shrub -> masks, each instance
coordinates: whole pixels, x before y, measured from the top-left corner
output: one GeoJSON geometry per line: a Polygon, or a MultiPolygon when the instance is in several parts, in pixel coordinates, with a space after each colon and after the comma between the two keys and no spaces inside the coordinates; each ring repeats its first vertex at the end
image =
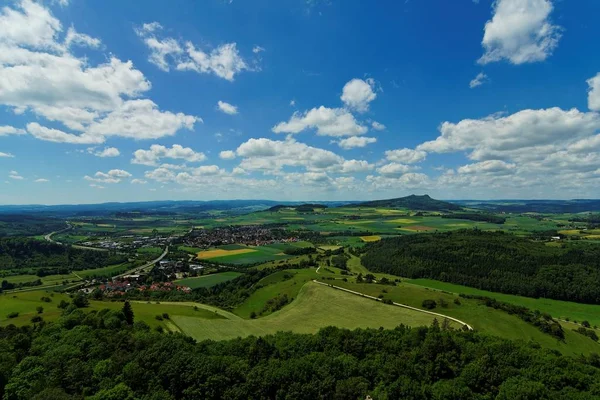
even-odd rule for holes
{"type": "Polygon", "coordinates": [[[437,304],[435,300],[427,299],[422,302],[422,307],[429,310],[435,309],[437,306],[437,304]]]}
{"type": "Polygon", "coordinates": [[[13,318],[17,318],[19,316],[19,312],[12,312],[7,315],[7,318],[11,319],[13,318]]]}

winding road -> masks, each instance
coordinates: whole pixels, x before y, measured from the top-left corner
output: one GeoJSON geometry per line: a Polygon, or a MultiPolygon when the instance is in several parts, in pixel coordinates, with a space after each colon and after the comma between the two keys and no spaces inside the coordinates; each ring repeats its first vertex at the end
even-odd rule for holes
{"type": "Polygon", "coordinates": [[[121,274],[113,277],[113,279],[137,273],[137,272],[141,272],[145,269],[151,267],[156,263],[162,260],[168,254],[169,250],[169,246],[166,246],[166,247],[163,253],[157,258],[148,262],[141,266],[137,267],[136,267],[121,274]]]}
{"type": "MultiPolygon", "coordinates": [[[[421,309],[404,304],[393,302],[392,304],[396,306],[428,314],[451,320],[461,325],[466,326],[470,330],[474,330],[471,326],[463,321],[449,316],[434,312],[421,309]]],[[[378,301],[382,301],[379,298],[348,289],[315,280],[312,282],[322,285],[330,287],[353,294],[364,297],[372,299],[378,301]]]]}

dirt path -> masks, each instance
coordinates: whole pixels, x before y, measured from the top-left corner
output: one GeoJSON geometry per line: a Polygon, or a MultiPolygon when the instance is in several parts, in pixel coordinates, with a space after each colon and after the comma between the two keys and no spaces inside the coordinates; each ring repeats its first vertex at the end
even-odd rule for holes
{"type": "MultiPolygon", "coordinates": [[[[474,330],[471,326],[463,321],[452,317],[430,311],[424,310],[404,304],[393,302],[393,305],[432,315],[451,320],[461,325],[466,326],[470,330],[474,330]]],[[[326,286],[357,295],[379,301],[381,300],[379,298],[348,289],[315,280],[313,282],[326,286]]]]}
{"type": "MultiPolygon", "coordinates": [[[[209,311],[214,312],[223,317],[230,320],[244,320],[243,318],[236,315],[230,312],[220,309],[216,307],[200,303],[190,302],[170,302],[160,302],[160,304],[167,305],[185,306],[196,307],[209,311]]],[[[146,301],[130,301],[133,303],[149,303],[146,301]]]]}

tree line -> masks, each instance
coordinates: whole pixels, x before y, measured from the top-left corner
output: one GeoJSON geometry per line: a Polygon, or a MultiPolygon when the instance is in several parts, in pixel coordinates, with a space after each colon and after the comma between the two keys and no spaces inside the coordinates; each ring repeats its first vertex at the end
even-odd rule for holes
{"type": "Polygon", "coordinates": [[[496,292],[596,304],[600,302],[600,246],[590,246],[586,244],[570,243],[564,247],[552,247],[540,242],[502,232],[486,232],[478,230],[463,230],[452,232],[401,236],[367,244],[362,250],[362,263],[368,270],[413,278],[429,278],[496,292]]]}
{"type": "Polygon", "coordinates": [[[401,325],[392,330],[374,329],[352,331],[331,327],[323,329],[314,335],[285,333],[225,341],[206,341],[198,343],[182,334],[161,334],[151,330],[144,322],[136,322],[132,310],[122,309],[86,312],[74,307],[67,307],[62,317],[53,324],[40,320],[31,327],[0,327],[0,397],[6,400],[106,400],[287,399],[363,399],[369,396],[376,400],[397,399],[591,399],[600,397],[600,356],[572,358],[523,342],[513,342],[472,332],[445,330],[434,322],[433,326],[412,329],[401,325]]]}

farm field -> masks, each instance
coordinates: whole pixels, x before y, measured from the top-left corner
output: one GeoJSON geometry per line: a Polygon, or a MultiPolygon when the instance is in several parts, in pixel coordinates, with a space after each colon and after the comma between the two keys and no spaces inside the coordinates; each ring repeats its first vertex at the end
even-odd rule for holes
{"type": "Polygon", "coordinates": [[[466,294],[486,296],[509,303],[524,306],[533,310],[539,310],[551,314],[554,318],[567,319],[580,322],[586,319],[592,326],[596,325],[600,326],[600,305],[586,304],[556,300],[539,298],[539,299],[487,291],[454,284],[427,279],[416,279],[407,281],[411,284],[458,294],[462,293],[466,294]]]}
{"type": "Polygon", "coordinates": [[[185,316],[175,316],[171,319],[185,333],[197,340],[222,340],[253,335],[262,335],[274,333],[281,331],[290,331],[298,333],[315,333],[321,328],[331,325],[349,329],[362,328],[392,328],[402,324],[413,326],[430,325],[433,320],[431,316],[414,311],[384,304],[310,282],[302,287],[295,301],[281,310],[263,318],[252,320],[217,320],[203,321],[196,318],[185,316]]]}
{"type": "Polygon", "coordinates": [[[179,280],[174,281],[177,285],[187,286],[193,289],[204,287],[206,288],[214,286],[220,283],[228,281],[236,278],[242,274],[238,272],[229,271],[227,272],[219,273],[196,277],[191,277],[179,280]]]}
{"type": "Polygon", "coordinates": [[[273,261],[289,259],[291,256],[284,254],[284,251],[289,248],[300,247],[308,247],[313,245],[307,242],[298,242],[296,243],[276,243],[267,245],[259,246],[229,245],[220,246],[217,248],[199,251],[197,255],[198,258],[228,264],[238,265],[249,264],[264,263],[269,261],[273,261]]]}

